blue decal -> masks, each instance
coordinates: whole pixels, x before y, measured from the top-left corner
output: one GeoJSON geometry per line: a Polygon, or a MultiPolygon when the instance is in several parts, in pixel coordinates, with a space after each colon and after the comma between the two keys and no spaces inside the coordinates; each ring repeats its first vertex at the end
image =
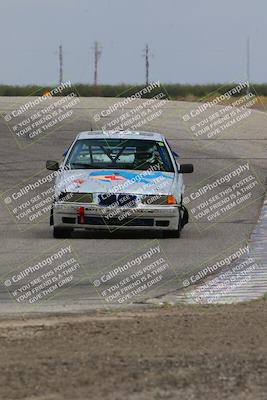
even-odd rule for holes
{"type": "Polygon", "coordinates": [[[142,173],[138,172],[123,171],[113,170],[102,170],[98,171],[91,172],[88,177],[91,178],[98,179],[105,182],[113,181],[132,180],[142,183],[147,184],[151,184],[151,180],[157,179],[159,178],[163,178],[172,180],[173,178],[161,171],[157,171],[149,173],[144,176],[142,173]],[[136,178],[138,175],[140,179],[136,180],[136,178]]]}

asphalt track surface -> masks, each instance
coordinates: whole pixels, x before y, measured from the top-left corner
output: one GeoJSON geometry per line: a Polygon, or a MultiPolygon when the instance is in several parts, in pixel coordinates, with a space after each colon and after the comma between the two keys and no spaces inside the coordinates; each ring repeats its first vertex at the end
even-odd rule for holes
{"type": "MultiPolygon", "coordinates": [[[[98,308],[119,307],[127,307],[130,303],[164,294],[183,287],[183,280],[193,273],[197,273],[208,260],[220,259],[222,252],[247,241],[256,223],[262,205],[263,193],[253,203],[236,212],[227,214],[218,222],[207,223],[206,229],[199,230],[196,223],[190,222],[183,231],[180,239],[170,238],[162,238],[160,234],[141,232],[127,232],[118,230],[114,233],[88,232],[76,232],[68,242],[77,256],[82,268],[75,273],[71,286],[59,291],[56,296],[45,302],[40,302],[31,306],[17,303],[7,290],[3,283],[11,270],[21,271],[23,266],[32,263],[32,259],[41,259],[52,253],[54,247],[59,248],[65,244],[61,239],[52,239],[52,232],[47,219],[22,231],[18,228],[25,228],[25,222],[22,227],[12,219],[3,200],[0,206],[0,219],[1,223],[0,238],[1,249],[0,264],[1,279],[0,314],[31,312],[66,312],[87,311],[98,308]],[[96,278],[113,269],[120,263],[130,261],[158,243],[168,260],[169,269],[160,283],[120,305],[115,302],[107,302],[92,283],[96,278]]],[[[185,176],[186,190],[231,164],[248,161],[257,174],[260,181],[264,184],[267,170],[266,161],[267,148],[266,113],[254,110],[249,116],[226,131],[218,138],[209,139],[197,138],[189,132],[181,117],[197,106],[193,103],[179,102],[170,102],[163,106],[162,113],[159,117],[144,125],[140,130],[160,132],[166,135],[170,144],[180,154],[180,162],[194,163],[195,173],[185,176]]],[[[77,106],[73,106],[73,115],[39,140],[34,142],[26,138],[20,139],[19,146],[3,118],[0,121],[0,188],[2,193],[17,185],[44,168],[46,159],[60,160],[63,152],[70,144],[77,133],[101,127],[101,122],[95,123],[93,116],[116,102],[116,99],[82,98],[77,106]]],[[[0,112],[4,116],[28,101],[24,98],[0,98],[0,112]]],[[[112,283],[117,285],[123,277],[128,277],[126,273],[118,276],[112,283]]],[[[122,113],[131,110],[129,105],[119,112],[122,113]]],[[[103,284],[100,289],[108,288],[103,284]]],[[[47,100],[52,103],[55,99],[47,100]]]]}

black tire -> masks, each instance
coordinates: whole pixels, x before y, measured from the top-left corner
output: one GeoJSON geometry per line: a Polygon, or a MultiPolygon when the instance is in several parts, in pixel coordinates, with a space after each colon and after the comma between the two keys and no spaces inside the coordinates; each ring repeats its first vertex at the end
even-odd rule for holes
{"type": "Polygon", "coordinates": [[[53,207],[52,205],[50,212],[50,226],[53,226],[54,224],[53,208],[53,207]]]}
{"type": "Polygon", "coordinates": [[[74,229],[68,228],[66,228],[56,227],[54,225],[53,230],[53,237],[56,238],[68,238],[70,237],[73,230],[74,229]]]}
{"type": "Polygon", "coordinates": [[[187,207],[182,206],[181,209],[180,214],[182,215],[181,222],[181,228],[183,228],[187,223],[188,225],[189,219],[189,214],[187,209],[185,208],[187,207]]]}

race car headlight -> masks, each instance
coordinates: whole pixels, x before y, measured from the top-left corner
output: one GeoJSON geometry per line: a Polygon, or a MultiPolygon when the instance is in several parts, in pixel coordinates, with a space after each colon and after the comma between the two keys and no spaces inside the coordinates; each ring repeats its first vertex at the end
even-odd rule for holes
{"type": "Polygon", "coordinates": [[[177,201],[175,196],[173,195],[168,195],[167,197],[167,201],[169,205],[172,205],[177,204],[177,201]]]}
{"type": "Polygon", "coordinates": [[[57,200],[61,201],[65,199],[66,198],[68,193],[66,192],[62,192],[58,194],[60,195],[57,196],[57,200]]]}
{"type": "Polygon", "coordinates": [[[142,196],[142,204],[151,205],[168,205],[177,204],[177,202],[175,196],[171,195],[161,195],[153,194],[155,195],[150,195],[142,196]]]}
{"type": "Polygon", "coordinates": [[[153,195],[143,195],[141,199],[142,204],[149,205],[166,205],[167,203],[167,196],[159,195],[155,194],[153,195]]]}

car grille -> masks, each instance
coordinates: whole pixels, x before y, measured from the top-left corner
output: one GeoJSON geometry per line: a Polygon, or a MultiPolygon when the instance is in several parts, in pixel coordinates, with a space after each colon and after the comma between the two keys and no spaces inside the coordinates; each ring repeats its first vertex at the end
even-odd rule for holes
{"type": "MultiPolygon", "coordinates": [[[[154,226],[154,219],[148,218],[133,218],[135,219],[127,218],[121,220],[117,218],[106,219],[101,217],[85,217],[84,220],[84,224],[90,225],[94,225],[121,226],[150,226],[154,226]]],[[[78,224],[80,224],[80,217],[78,217],[78,224]]]]}
{"type": "Polygon", "coordinates": [[[99,205],[104,206],[115,206],[116,204],[117,199],[116,195],[111,194],[109,193],[104,193],[106,194],[102,194],[98,195],[98,197],[99,205]]]}
{"type": "Polygon", "coordinates": [[[115,195],[117,194],[104,193],[106,194],[100,194],[98,197],[99,205],[103,206],[118,207],[135,207],[137,198],[136,196],[127,194],[121,194],[115,195]]]}
{"type": "Polygon", "coordinates": [[[121,194],[119,195],[118,196],[118,200],[119,206],[126,207],[135,207],[136,205],[136,196],[127,194],[121,194]]]}

